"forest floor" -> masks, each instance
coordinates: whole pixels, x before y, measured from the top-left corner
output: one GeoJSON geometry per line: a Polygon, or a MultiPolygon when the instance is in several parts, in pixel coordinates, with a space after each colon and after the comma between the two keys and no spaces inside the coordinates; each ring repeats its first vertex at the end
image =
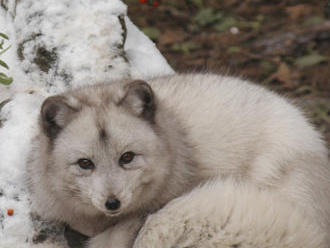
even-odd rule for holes
{"type": "MultiPolygon", "coordinates": [[[[156,8],[146,3],[142,5],[143,0],[125,0],[128,7],[128,15],[137,26],[154,41],[173,69],[179,72],[200,71],[207,71],[224,73],[239,76],[251,80],[297,100],[298,104],[303,107],[313,123],[322,131],[328,143],[328,148],[330,143],[330,0],[271,0],[267,1],[255,0],[162,0],[156,8]]],[[[146,0],[152,3],[158,0],[146,0]]]]}

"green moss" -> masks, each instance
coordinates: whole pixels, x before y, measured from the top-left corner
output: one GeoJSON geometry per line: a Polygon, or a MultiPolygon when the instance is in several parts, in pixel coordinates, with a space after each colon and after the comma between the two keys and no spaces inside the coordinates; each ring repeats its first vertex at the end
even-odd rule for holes
{"type": "Polygon", "coordinates": [[[36,51],[36,55],[34,59],[34,63],[38,66],[41,71],[48,73],[49,70],[56,61],[57,59],[56,48],[54,48],[50,51],[48,50],[44,47],[38,47],[36,51]]]}

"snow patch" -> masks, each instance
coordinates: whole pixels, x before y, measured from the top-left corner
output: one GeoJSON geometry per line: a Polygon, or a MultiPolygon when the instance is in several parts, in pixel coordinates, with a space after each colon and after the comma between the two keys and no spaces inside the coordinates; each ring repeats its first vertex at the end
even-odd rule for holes
{"type": "Polygon", "coordinates": [[[128,33],[124,48],[126,55],[131,67],[131,76],[134,78],[141,78],[145,79],[160,76],[166,75],[170,75],[174,73],[173,69],[169,66],[167,62],[156,47],[154,43],[143,34],[131,21],[127,16],[125,20],[127,28],[127,33],[128,33]]]}

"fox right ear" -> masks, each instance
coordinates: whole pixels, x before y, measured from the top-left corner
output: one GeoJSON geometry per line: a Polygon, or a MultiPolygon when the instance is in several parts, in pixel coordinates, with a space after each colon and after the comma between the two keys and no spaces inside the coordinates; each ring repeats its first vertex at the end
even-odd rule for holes
{"type": "Polygon", "coordinates": [[[78,111],[78,109],[73,107],[74,106],[69,105],[67,98],[63,96],[53,96],[46,99],[43,103],[41,109],[41,125],[44,131],[50,139],[54,139],[64,126],[65,127],[72,119],[74,113],[78,111]]]}
{"type": "Polygon", "coordinates": [[[146,120],[153,122],[156,109],[155,97],[153,91],[151,87],[147,82],[140,80],[136,80],[131,82],[125,86],[126,93],[124,97],[120,103],[127,107],[131,112],[137,116],[144,118],[146,120]]]}

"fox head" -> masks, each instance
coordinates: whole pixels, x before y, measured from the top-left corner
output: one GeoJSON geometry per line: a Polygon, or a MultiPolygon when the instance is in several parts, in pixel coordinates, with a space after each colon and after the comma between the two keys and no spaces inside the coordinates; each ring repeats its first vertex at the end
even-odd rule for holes
{"type": "Polygon", "coordinates": [[[168,142],[156,122],[156,116],[158,109],[157,100],[151,87],[145,81],[134,81],[129,83],[92,86],[70,91],[70,92],[47,98],[44,102],[41,109],[40,125],[44,139],[47,140],[47,161],[45,165],[45,175],[56,198],[77,211],[92,215],[101,213],[110,216],[119,216],[145,209],[151,205],[156,204],[171,174],[171,153],[168,142]]]}

